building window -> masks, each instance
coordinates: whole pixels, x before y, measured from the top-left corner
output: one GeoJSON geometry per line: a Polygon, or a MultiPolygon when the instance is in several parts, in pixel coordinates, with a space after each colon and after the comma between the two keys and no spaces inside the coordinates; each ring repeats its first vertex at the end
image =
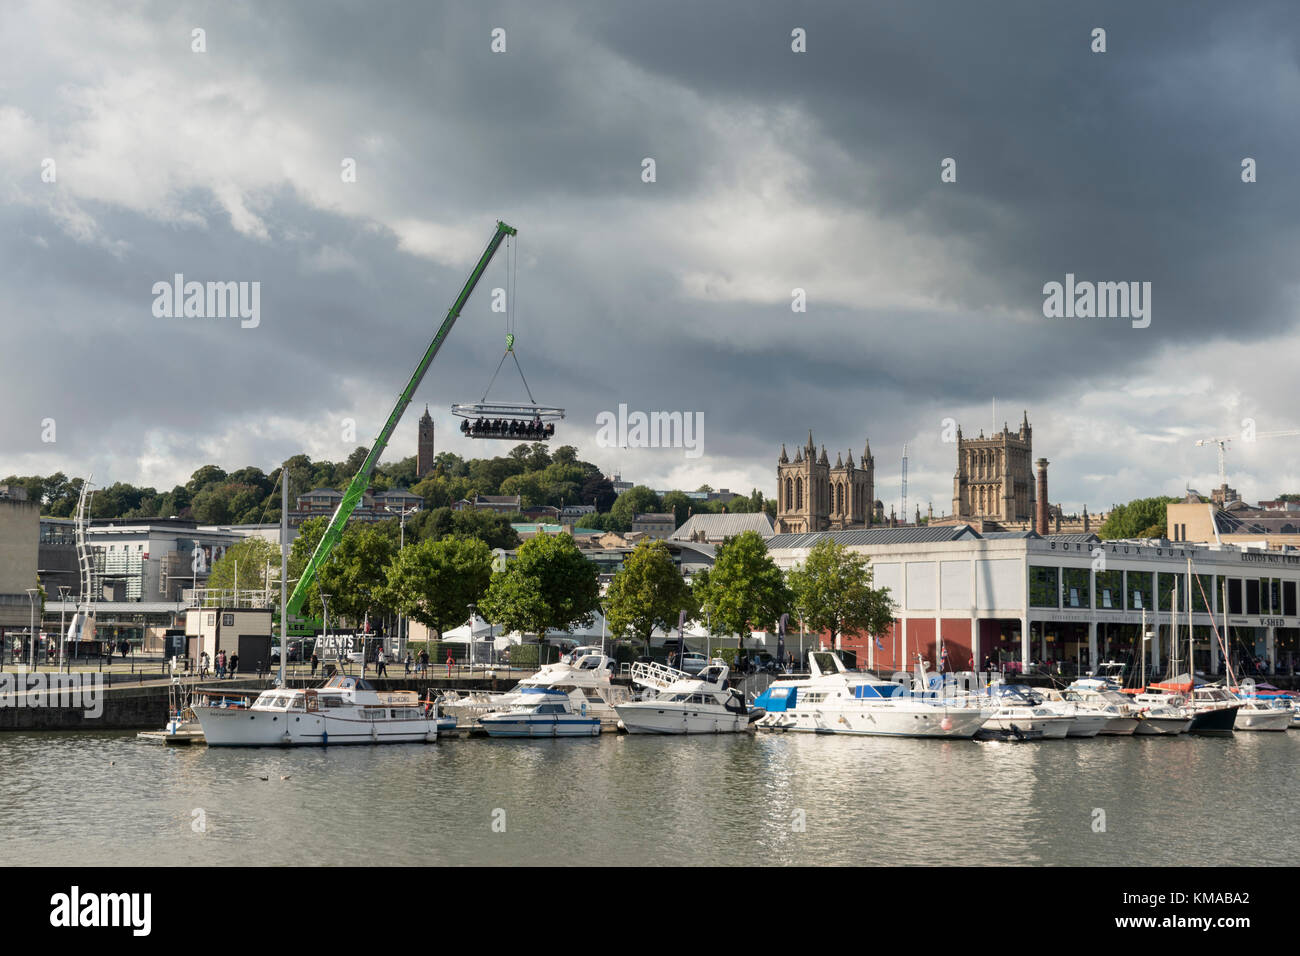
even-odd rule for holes
{"type": "Polygon", "coordinates": [[[1166,613],[1185,612],[1187,608],[1187,582],[1185,574],[1177,573],[1162,574],[1159,578],[1159,610],[1166,613]],[[1176,608],[1173,607],[1173,595],[1176,588],[1178,595],[1178,604],[1176,608]]]}
{"type": "Polygon", "coordinates": [[[1126,609],[1131,611],[1150,610],[1154,607],[1153,599],[1154,587],[1152,572],[1127,571],[1126,576],[1126,592],[1127,600],[1126,609]]]}
{"type": "Polygon", "coordinates": [[[1030,584],[1030,604],[1033,607],[1058,609],[1060,601],[1059,568],[1031,565],[1029,570],[1030,584]]]}
{"type": "Polygon", "coordinates": [[[1233,615],[1241,615],[1243,612],[1243,579],[1232,578],[1228,580],[1228,612],[1233,615]]]}
{"type": "Polygon", "coordinates": [[[1092,605],[1090,583],[1090,573],[1088,569],[1080,568],[1063,568],[1063,588],[1062,592],[1066,607],[1090,609],[1092,605]]]}
{"type": "Polygon", "coordinates": [[[1261,581],[1258,579],[1245,579],[1246,614],[1251,615],[1256,615],[1260,614],[1261,581]]]}
{"type": "Polygon", "coordinates": [[[1297,601],[1296,597],[1297,593],[1296,582],[1292,581],[1284,581],[1282,585],[1283,607],[1283,615],[1293,617],[1297,615],[1297,601]]]}
{"type": "Polygon", "coordinates": [[[1099,609],[1116,610],[1122,609],[1123,572],[1116,570],[1109,570],[1096,573],[1097,600],[1099,609]]]}
{"type": "MultiPolygon", "coordinates": [[[[1212,602],[1212,596],[1215,583],[1214,576],[1197,574],[1192,577],[1190,586],[1191,590],[1191,600],[1192,610],[1197,613],[1209,613],[1211,608],[1207,603],[1207,598],[1212,602]]],[[[1180,586],[1186,583],[1188,576],[1182,575],[1180,586]]],[[[1187,602],[1182,602],[1184,610],[1187,602]]]]}

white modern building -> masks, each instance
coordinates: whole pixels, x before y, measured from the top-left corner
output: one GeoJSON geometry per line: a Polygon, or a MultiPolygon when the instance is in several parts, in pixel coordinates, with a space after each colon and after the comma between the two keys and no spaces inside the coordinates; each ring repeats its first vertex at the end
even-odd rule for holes
{"type": "Polygon", "coordinates": [[[779,567],[799,566],[817,541],[828,537],[869,558],[876,585],[888,587],[896,606],[894,626],[876,642],[866,637],[841,637],[841,646],[856,651],[860,663],[883,669],[912,668],[918,654],[936,668],[946,647],[949,670],[982,669],[988,664],[1060,662],[1065,670],[1090,667],[1103,660],[1121,660],[1137,667],[1144,621],[1149,632],[1148,668],[1167,668],[1171,651],[1171,624],[1177,622],[1183,667],[1186,661],[1189,591],[1196,669],[1218,674],[1223,655],[1211,624],[1217,625],[1235,659],[1267,662],[1269,670],[1287,672],[1300,663],[1300,552],[1156,541],[1102,541],[1092,534],[1040,536],[1033,532],[979,534],[965,525],[952,527],[891,528],[776,535],[768,540],[769,550],[779,567]]]}

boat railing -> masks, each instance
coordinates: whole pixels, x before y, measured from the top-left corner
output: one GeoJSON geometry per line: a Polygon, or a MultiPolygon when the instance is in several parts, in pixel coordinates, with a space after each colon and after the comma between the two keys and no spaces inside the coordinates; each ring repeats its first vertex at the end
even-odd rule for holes
{"type": "Polygon", "coordinates": [[[631,664],[630,673],[632,681],[641,685],[658,689],[664,689],[677,681],[690,679],[691,675],[685,672],[657,662],[644,662],[638,661],[631,664]]]}

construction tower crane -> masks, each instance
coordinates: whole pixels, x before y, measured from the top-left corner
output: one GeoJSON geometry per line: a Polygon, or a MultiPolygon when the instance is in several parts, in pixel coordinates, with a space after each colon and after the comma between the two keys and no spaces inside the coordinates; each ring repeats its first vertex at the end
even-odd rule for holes
{"type": "MultiPolygon", "coordinates": [[[[1202,439],[1195,441],[1198,447],[1205,446],[1213,444],[1217,446],[1218,460],[1218,471],[1220,487],[1226,487],[1227,483],[1226,475],[1225,454],[1228,444],[1235,439],[1240,439],[1241,435],[1229,435],[1202,439]]],[[[1300,436],[1300,430],[1279,430],[1281,431],[1261,432],[1256,432],[1253,439],[1291,437],[1300,436]]]]}
{"type": "Polygon", "coordinates": [[[376,438],[367,456],[346,489],[318,544],[287,602],[287,615],[291,617],[300,612],[320,567],[326,562],[342,534],[343,529],[368,487],[374,468],[429,367],[500,245],[506,237],[516,235],[517,230],[499,220],[494,234],[421,359],[376,438]]]}

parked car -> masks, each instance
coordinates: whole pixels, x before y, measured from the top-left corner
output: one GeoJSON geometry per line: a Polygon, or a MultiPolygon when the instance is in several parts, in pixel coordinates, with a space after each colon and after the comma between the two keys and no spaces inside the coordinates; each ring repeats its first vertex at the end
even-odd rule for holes
{"type": "Polygon", "coordinates": [[[682,661],[678,669],[689,674],[698,674],[707,666],[708,661],[705,655],[695,652],[689,652],[683,655],[682,661]]]}
{"type": "MultiPolygon", "coordinates": [[[[303,647],[301,641],[291,641],[289,647],[287,661],[291,663],[303,661],[303,647]]],[[[272,647],[270,654],[271,662],[278,663],[281,656],[281,647],[278,645],[272,647]]]]}

